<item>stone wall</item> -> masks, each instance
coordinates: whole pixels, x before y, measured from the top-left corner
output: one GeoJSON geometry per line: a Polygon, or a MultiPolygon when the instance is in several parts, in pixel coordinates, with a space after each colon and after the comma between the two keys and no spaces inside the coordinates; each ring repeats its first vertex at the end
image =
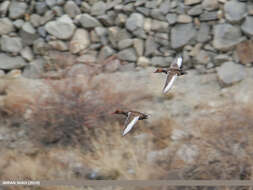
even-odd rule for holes
{"type": "Polygon", "coordinates": [[[214,67],[228,61],[250,65],[253,60],[251,53],[253,46],[250,39],[253,34],[253,3],[245,0],[148,0],[109,0],[105,1],[89,0],[85,1],[77,0],[70,1],[58,0],[47,0],[43,1],[35,0],[3,0],[0,5],[0,34],[1,38],[0,59],[0,70],[9,71],[13,69],[21,69],[28,76],[33,76],[34,72],[39,73],[43,71],[45,62],[49,60],[51,52],[62,52],[73,57],[75,61],[83,63],[90,62],[98,63],[113,55],[133,66],[168,66],[177,53],[183,54],[185,68],[195,68],[202,72],[212,72],[214,67]]]}

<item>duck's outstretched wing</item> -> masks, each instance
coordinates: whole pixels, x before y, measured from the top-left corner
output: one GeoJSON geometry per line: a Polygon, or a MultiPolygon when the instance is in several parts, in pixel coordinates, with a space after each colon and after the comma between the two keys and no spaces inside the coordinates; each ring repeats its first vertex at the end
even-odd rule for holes
{"type": "Polygon", "coordinates": [[[128,112],[128,115],[124,123],[125,128],[126,127],[129,121],[132,114],[130,113],[132,112],[128,112]]]}
{"type": "MultiPolygon", "coordinates": [[[[137,116],[133,118],[133,119],[125,128],[122,135],[124,136],[132,129],[139,119],[140,116],[137,116]]],[[[132,115],[130,113],[127,119],[128,120],[130,119],[128,118],[132,115]]]]}
{"type": "Polygon", "coordinates": [[[179,69],[181,68],[183,60],[182,57],[178,57],[176,62],[173,62],[170,67],[170,68],[179,69]]]}
{"type": "Polygon", "coordinates": [[[168,73],[167,76],[164,88],[163,87],[163,92],[164,94],[168,92],[172,86],[177,77],[177,75],[175,74],[168,73]]]}
{"type": "Polygon", "coordinates": [[[178,68],[181,68],[183,60],[181,56],[179,58],[178,56],[177,62],[178,68]]]}

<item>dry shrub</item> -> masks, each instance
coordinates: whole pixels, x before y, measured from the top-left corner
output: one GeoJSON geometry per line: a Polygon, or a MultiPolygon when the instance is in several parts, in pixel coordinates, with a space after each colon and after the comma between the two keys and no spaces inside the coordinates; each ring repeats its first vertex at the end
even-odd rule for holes
{"type": "Polygon", "coordinates": [[[29,132],[31,137],[36,140],[38,140],[44,144],[49,145],[57,144],[64,145],[75,145],[80,144],[89,149],[90,140],[96,134],[96,130],[100,128],[105,128],[104,123],[110,122],[112,119],[111,113],[117,108],[123,107],[125,103],[123,100],[125,95],[112,93],[109,89],[101,91],[100,89],[90,87],[88,83],[82,83],[79,77],[75,78],[70,78],[58,81],[47,80],[47,82],[53,91],[52,95],[42,99],[38,96],[36,103],[31,107],[33,111],[29,124],[30,128],[29,132]]]}
{"type": "MultiPolygon", "coordinates": [[[[117,93],[113,93],[110,88],[103,88],[103,90],[93,84],[90,84],[92,77],[100,72],[103,72],[104,67],[116,59],[116,56],[111,56],[98,66],[94,66],[96,72],[85,73],[88,75],[77,74],[72,77],[63,75],[62,74],[60,80],[45,79],[45,82],[51,87],[53,94],[45,99],[46,98],[37,97],[37,99],[30,109],[34,110],[29,123],[30,128],[29,133],[31,138],[46,145],[74,145],[81,144],[85,148],[90,148],[90,139],[97,135],[96,131],[100,128],[107,131],[110,131],[110,127],[104,123],[110,123],[116,117],[112,117],[111,113],[116,109],[124,108],[125,109],[132,108],[132,103],[146,98],[144,94],[139,92],[117,93]],[[109,127],[106,130],[105,126],[109,127]]],[[[100,82],[103,84],[104,80],[100,82]]]]}
{"type": "Polygon", "coordinates": [[[191,166],[189,170],[185,172],[185,178],[190,179],[239,179],[252,179],[253,155],[253,140],[252,136],[253,132],[253,111],[250,105],[246,107],[234,107],[224,108],[219,112],[208,118],[203,118],[196,122],[196,126],[199,126],[200,136],[192,141],[199,147],[200,153],[196,163],[191,166]]]}

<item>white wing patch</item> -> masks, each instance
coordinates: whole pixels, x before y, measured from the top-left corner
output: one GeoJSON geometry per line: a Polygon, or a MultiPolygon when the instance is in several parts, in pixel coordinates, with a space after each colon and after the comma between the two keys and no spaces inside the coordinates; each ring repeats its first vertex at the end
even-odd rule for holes
{"type": "Polygon", "coordinates": [[[124,131],[122,135],[124,136],[125,135],[130,131],[137,122],[138,121],[140,116],[138,116],[134,117],[134,118],[127,126],[124,131]]]}
{"type": "Polygon", "coordinates": [[[182,57],[179,57],[177,60],[177,64],[179,68],[181,68],[182,62],[182,57]]]}
{"type": "Polygon", "coordinates": [[[168,83],[166,87],[165,87],[163,92],[164,94],[168,92],[172,86],[177,77],[177,75],[174,75],[168,83]]]}

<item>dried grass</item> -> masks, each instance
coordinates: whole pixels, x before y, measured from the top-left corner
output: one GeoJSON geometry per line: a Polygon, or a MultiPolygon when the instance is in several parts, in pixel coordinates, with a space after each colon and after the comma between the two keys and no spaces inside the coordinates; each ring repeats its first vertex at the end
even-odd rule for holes
{"type": "Polygon", "coordinates": [[[197,145],[201,153],[195,163],[192,165],[191,172],[186,172],[186,178],[195,179],[244,179],[252,179],[253,157],[253,140],[252,136],[253,132],[253,109],[249,105],[245,107],[235,107],[223,108],[219,113],[215,113],[212,117],[200,119],[196,124],[199,125],[200,136],[195,139],[193,143],[197,145]]]}
{"type": "Polygon", "coordinates": [[[109,179],[126,179],[130,180],[137,179],[142,180],[149,179],[153,179],[158,177],[164,172],[158,165],[148,162],[147,157],[149,150],[152,150],[154,145],[152,141],[152,137],[147,138],[146,141],[139,141],[136,137],[132,136],[127,136],[123,138],[120,134],[121,130],[121,126],[115,124],[114,129],[110,132],[109,136],[105,131],[101,131],[99,138],[91,142],[94,146],[93,152],[88,153],[85,157],[85,159],[90,166],[97,169],[109,179]],[[154,172],[154,167],[156,169],[154,172]]]}
{"type": "MultiPolygon", "coordinates": [[[[48,151],[44,151],[35,156],[21,154],[16,151],[8,151],[0,158],[0,167],[4,169],[0,172],[1,179],[8,179],[12,178],[19,179],[30,179],[34,180],[39,179],[76,179],[78,175],[74,171],[70,163],[81,163],[94,171],[98,172],[98,179],[168,179],[171,174],[172,168],[178,168],[177,173],[185,179],[252,179],[252,154],[253,142],[252,138],[253,122],[252,115],[253,111],[250,106],[244,108],[225,109],[216,113],[211,117],[204,117],[195,122],[199,127],[199,136],[195,137],[184,143],[190,143],[198,146],[201,153],[194,163],[189,165],[183,164],[174,158],[178,149],[175,145],[168,140],[170,132],[164,132],[169,128],[173,128],[173,122],[165,120],[151,126],[148,130],[140,124],[133,135],[129,135],[123,138],[121,136],[122,125],[117,123],[104,125],[104,129],[100,128],[96,131],[96,135],[91,138],[89,142],[92,146],[89,152],[83,150],[81,146],[70,147],[66,149],[57,147],[48,149],[48,151]],[[155,139],[160,137],[163,139],[164,147],[174,146],[170,154],[161,161],[150,163],[147,159],[148,153],[152,150],[158,150],[155,139]],[[136,138],[135,136],[142,133],[141,131],[145,131],[149,136],[143,140],[136,138]],[[153,133],[158,126],[164,133],[153,133]],[[65,155],[72,155],[66,159],[65,155]],[[68,162],[69,158],[74,159],[68,162]]],[[[81,175],[81,178],[86,178],[88,175],[81,175]]],[[[77,187],[72,189],[83,189],[77,187]]],[[[59,189],[65,189],[60,187],[56,187],[59,189]]],[[[40,187],[39,189],[48,189],[40,187]]]]}

